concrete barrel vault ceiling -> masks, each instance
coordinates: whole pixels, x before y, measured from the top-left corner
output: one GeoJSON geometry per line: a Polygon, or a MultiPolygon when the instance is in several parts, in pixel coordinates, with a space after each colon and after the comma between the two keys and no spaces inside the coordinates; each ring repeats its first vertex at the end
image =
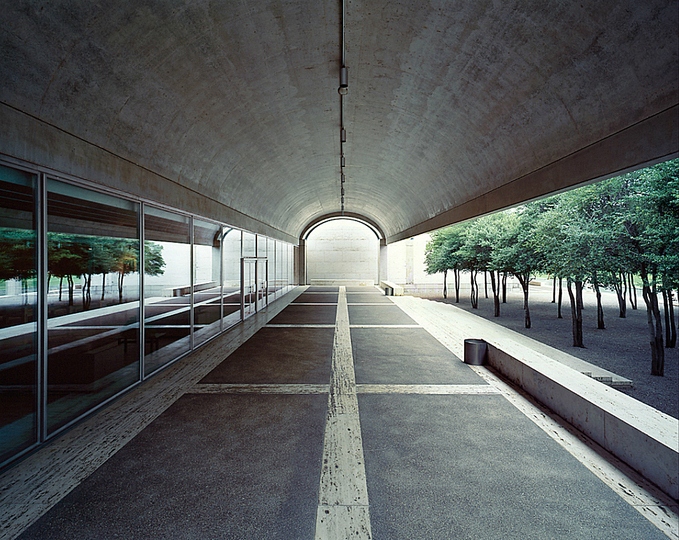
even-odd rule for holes
{"type": "MultiPolygon", "coordinates": [[[[340,134],[339,85],[341,2],[320,0],[187,1],[171,0],[31,1],[1,0],[0,111],[0,152],[170,204],[186,204],[203,215],[286,239],[297,239],[307,225],[340,210],[340,134]]],[[[346,211],[376,223],[390,242],[584,182],[671,157],[677,154],[678,54],[678,3],[666,0],[570,1],[346,1],[344,21],[349,90],[345,99],[346,211]]]]}

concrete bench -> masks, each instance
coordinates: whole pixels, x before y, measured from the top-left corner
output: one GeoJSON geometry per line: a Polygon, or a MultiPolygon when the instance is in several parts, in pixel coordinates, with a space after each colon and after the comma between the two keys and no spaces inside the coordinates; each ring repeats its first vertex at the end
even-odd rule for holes
{"type": "Polygon", "coordinates": [[[404,288],[392,282],[388,281],[380,281],[380,288],[384,289],[386,296],[403,296],[404,292],[404,288]]]}
{"type": "Polygon", "coordinates": [[[678,476],[679,450],[676,445],[679,438],[679,426],[676,419],[557,362],[515,343],[488,342],[487,363],[610,452],[653,482],[674,499],[679,498],[679,481],[678,476]]]}

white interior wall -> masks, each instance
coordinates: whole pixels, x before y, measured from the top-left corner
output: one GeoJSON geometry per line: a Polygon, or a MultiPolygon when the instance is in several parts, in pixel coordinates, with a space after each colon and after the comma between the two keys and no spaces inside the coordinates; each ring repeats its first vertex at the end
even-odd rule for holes
{"type": "Polygon", "coordinates": [[[306,241],[307,283],[312,283],[312,280],[358,280],[372,285],[376,282],[378,274],[378,263],[379,241],[376,235],[369,227],[353,220],[337,219],[322,224],[312,231],[306,241]]]}

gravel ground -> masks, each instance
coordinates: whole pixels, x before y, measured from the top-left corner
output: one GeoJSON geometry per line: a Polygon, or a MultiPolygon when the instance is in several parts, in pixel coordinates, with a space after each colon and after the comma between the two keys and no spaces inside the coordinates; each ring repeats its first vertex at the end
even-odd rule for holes
{"type": "Polygon", "coordinates": [[[572,347],[572,327],[568,295],[564,285],[562,309],[563,319],[557,319],[557,305],[551,303],[552,295],[551,283],[546,283],[542,286],[531,286],[529,293],[529,306],[532,324],[530,329],[524,328],[523,296],[520,290],[508,290],[507,303],[501,305],[501,317],[493,318],[493,300],[490,284],[488,288],[489,299],[485,298],[481,279],[479,309],[471,309],[468,290],[460,293],[460,303],[455,305],[454,296],[445,300],[439,296],[419,296],[451,304],[584,360],[633,381],[634,388],[621,391],[653,407],[679,419],[679,348],[665,349],[664,377],[651,376],[651,357],[646,308],[638,290],[638,310],[632,310],[628,303],[627,317],[623,319],[618,317],[617,299],[614,293],[603,293],[604,318],[606,329],[602,330],[597,329],[596,312],[596,298],[593,292],[585,291],[583,297],[585,308],[583,315],[584,348],[572,347]]]}

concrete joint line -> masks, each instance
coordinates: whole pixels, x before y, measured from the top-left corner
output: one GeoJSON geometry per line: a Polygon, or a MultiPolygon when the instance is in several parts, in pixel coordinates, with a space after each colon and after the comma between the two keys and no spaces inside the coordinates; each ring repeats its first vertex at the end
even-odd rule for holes
{"type": "Polygon", "coordinates": [[[380,328],[393,329],[416,328],[421,328],[421,325],[351,325],[350,328],[365,328],[369,329],[380,328]]]}
{"type": "Polygon", "coordinates": [[[335,328],[335,325],[329,324],[267,324],[266,327],[273,328],[335,328]]]}
{"type": "Polygon", "coordinates": [[[365,540],[372,538],[361,432],[349,324],[346,290],[342,285],[339,293],[332,357],[332,371],[328,402],[328,411],[324,439],[315,535],[316,540],[343,540],[350,538],[365,540]]]}
{"type": "Polygon", "coordinates": [[[309,384],[240,384],[218,383],[199,383],[186,393],[197,394],[269,394],[302,395],[325,394],[329,393],[329,385],[309,384]]]}
{"type": "Polygon", "coordinates": [[[497,388],[489,384],[478,385],[466,384],[430,385],[406,385],[394,384],[390,385],[386,384],[361,384],[357,386],[357,394],[410,394],[433,395],[496,395],[501,393],[497,388]]]}

